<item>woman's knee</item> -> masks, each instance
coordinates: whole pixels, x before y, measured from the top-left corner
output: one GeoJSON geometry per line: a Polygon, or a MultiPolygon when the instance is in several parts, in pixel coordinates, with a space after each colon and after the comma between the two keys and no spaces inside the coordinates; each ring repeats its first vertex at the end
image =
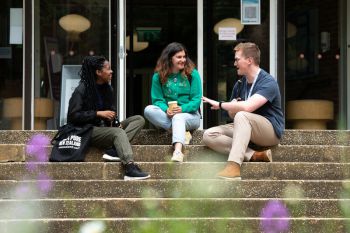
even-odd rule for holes
{"type": "Polygon", "coordinates": [[[145,121],[144,117],[143,117],[140,115],[135,115],[134,117],[134,121],[138,123],[137,124],[143,127],[145,125],[145,121]]]}
{"type": "Polygon", "coordinates": [[[200,118],[196,119],[194,119],[188,122],[186,122],[186,127],[190,129],[190,130],[194,130],[199,128],[200,126],[200,118]]]}
{"type": "Polygon", "coordinates": [[[127,136],[125,130],[119,127],[114,127],[112,128],[113,130],[112,136],[113,138],[114,139],[125,136],[126,138],[127,136]]]}
{"type": "Polygon", "coordinates": [[[175,121],[176,122],[180,122],[185,124],[186,121],[184,115],[180,113],[181,114],[175,114],[172,119],[173,123],[175,121]]]}
{"type": "Polygon", "coordinates": [[[145,118],[149,120],[153,118],[154,117],[154,113],[157,109],[156,110],[156,106],[152,105],[147,105],[149,106],[146,106],[144,110],[144,114],[145,118]]]}
{"type": "Polygon", "coordinates": [[[152,110],[153,105],[149,105],[145,107],[144,111],[144,115],[149,115],[149,114],[152,110]]]}

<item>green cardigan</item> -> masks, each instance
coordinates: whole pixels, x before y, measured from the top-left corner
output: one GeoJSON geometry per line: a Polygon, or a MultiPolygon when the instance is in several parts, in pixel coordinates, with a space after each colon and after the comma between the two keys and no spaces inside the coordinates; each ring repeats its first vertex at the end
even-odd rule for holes
{"type": "Polygon", "coordinates": [[[190,82],[186,76],[183,76],[179,73],[169,75],[167,82],[163,85],[161,85],[159,74],[157,73],[153,74],[151,92],[152,104],[161,108],[165,113],[168,108],[168,101],[177,101],[179,106],[181,106],[183,112],[187,113],[191,113],[195,112],[199,109],[201,101],[202,93],[201,80],[198,72],[195,68],[191,74],[192,78],[190,82]]]}

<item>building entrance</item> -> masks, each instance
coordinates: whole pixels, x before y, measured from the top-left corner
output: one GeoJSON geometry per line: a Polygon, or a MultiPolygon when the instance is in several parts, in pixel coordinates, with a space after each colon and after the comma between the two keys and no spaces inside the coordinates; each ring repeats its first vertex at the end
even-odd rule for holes
{"type": "Polygon", "coordinates": [[[23,100],[22,96],[23,76],[23,39],[22,22],[23,4],[22,0],[5,0],[2,4],[0,11],[0,65],[1,69],[0,76],[0,130],[7,129],[22,129],[22,106],[23,100]]]}
{"type": "Polygon", "coordinates": [[[175,41],[184,44],[188,50],[190,58],[196,63],[197,59],[197,1],[193,0],[181,1],[159,0],[155,1],[129,0],[126,3],[126,47],[127,51],[126,62],[126,116],[138,114],[143,115],[143,111],[146,106],[151,103],[150,94],[152,76],[158,58],[162,50],[167,44],[175,41]]]}
{"type": "Polygon", "coordinates": [[[340,6],[341,1],[291,1],[287,0],[285,5],[286,19],[286,36],[285,87],[287,128],[304,129],[341,129],[346,127],[345,122],[345,102],[346,96],[341,93],[346,93],[345,86],[345,82],[341,72],[341,63],[343,58],[340,52],[343,46],[341,42],[341,38],[340,6]]]}

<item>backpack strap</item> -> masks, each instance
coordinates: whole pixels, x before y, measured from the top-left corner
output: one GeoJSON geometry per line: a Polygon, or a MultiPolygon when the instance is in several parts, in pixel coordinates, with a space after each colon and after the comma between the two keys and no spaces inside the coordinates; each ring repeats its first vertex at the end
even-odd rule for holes
{"type": "MultiPolygon", "coordinates": [[[[188,78],[190,85],[191,87],[192,81],[192,75],[190,74],[188,78]]],[[[200,119],[202,119],[201,109],[199,105],[198,111],[200,115],[200,119]]]]}
{"type": "Polygon", "coordinates": [[[69,133],[75,130],[75,128],[73,126],[69,124],[66,124],[62,126],[58,129],[58,131],[52,139],[51,142],[52,145],[54,145],[63,138],[69,133]]]}

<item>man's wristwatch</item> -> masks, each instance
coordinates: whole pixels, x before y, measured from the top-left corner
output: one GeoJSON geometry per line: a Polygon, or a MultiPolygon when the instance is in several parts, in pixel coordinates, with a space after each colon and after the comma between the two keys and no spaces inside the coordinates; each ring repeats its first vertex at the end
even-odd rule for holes
{"type": "Polygon", "coordinates": [[[222,106],[223,101],[219,101],[219,108],[222,109],[221,104],[222,106]]]}

